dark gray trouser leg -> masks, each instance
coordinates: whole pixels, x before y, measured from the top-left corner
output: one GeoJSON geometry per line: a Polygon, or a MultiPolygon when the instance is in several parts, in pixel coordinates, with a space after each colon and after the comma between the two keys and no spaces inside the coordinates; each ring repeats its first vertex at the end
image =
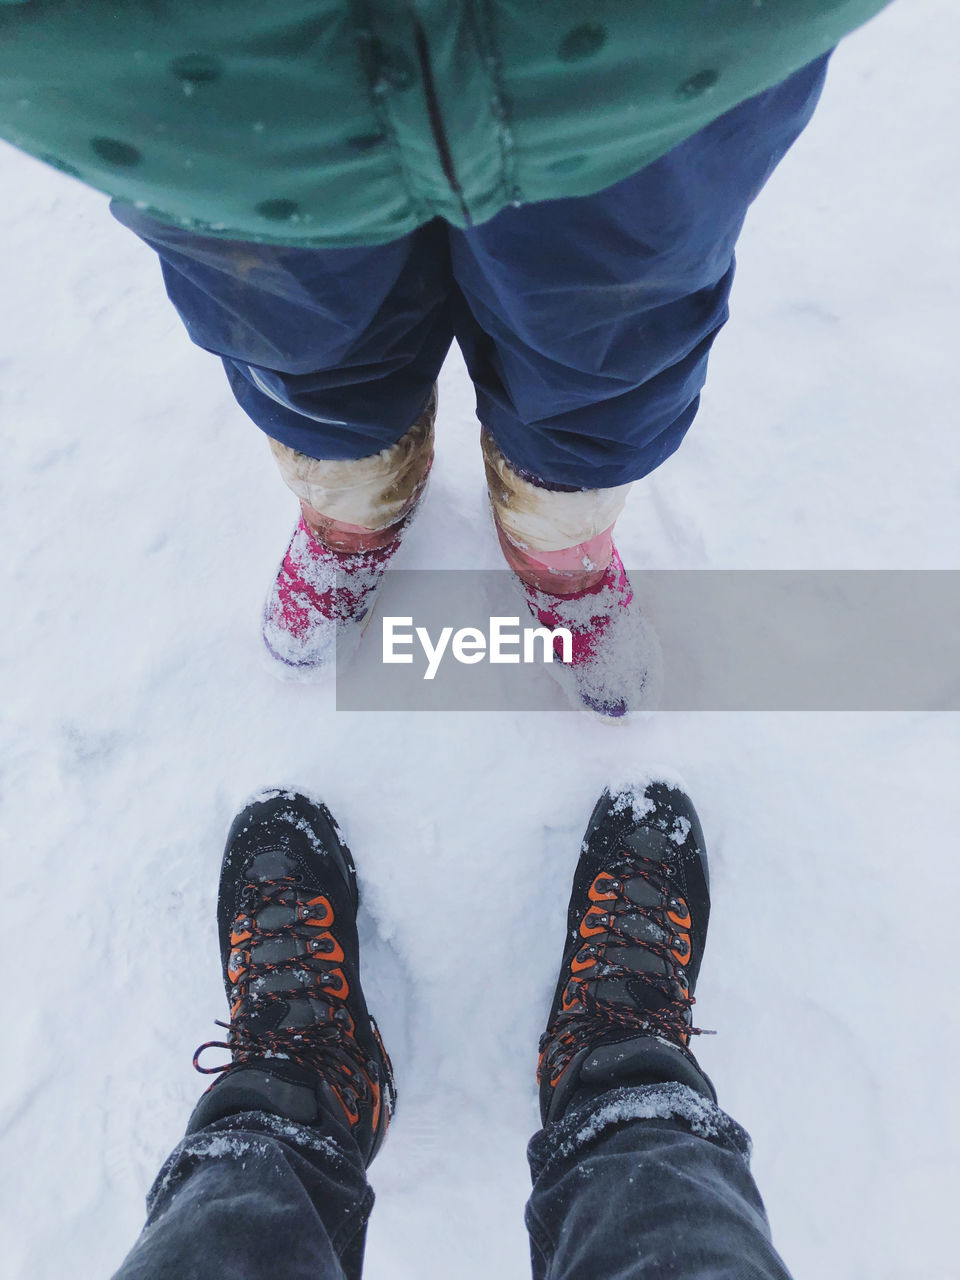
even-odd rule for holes
{"type": "Polygon", "coordinates": [[[773,1247],[762,1202],[749,1170],[749,1139],[740,1126],[706,1098],[679,1084],[616,1088],[577,1105],[577,1095],[564,1118],[535,1134],[528,1151],[534,1185],[526,1213],[535,1280],[746,1280],[789,1280],[789,1273],[773,1247]]]}
{"type": "Polygon", "coordinates": [[[365,1229],[373,1199],[361,1155],[347,1129],[330,1120],[307,1126],[264,1112],[245,1112],[217,1120],[185,1138],[166,1160],[147,1198],[148,1218],[141,1236],[116,1274],[115,1280],[319,1280],[358,1280],[361,1271],[365,1229]]]}

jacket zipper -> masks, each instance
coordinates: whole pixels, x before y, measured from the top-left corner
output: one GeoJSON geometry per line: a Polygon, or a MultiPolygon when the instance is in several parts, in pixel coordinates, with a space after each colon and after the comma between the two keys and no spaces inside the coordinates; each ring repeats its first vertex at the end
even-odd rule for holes
{"type": "Polygon", "coordinates": [[[445,177],[458,202],[465,223],[470,226],[472,221],[454,165],[448,138],[440,112],[438,96],[429,56],[427,39],[419,20],[415,19],[415,35],[417,52],[422,74],[428,115],[433,136],[445,177]]]}

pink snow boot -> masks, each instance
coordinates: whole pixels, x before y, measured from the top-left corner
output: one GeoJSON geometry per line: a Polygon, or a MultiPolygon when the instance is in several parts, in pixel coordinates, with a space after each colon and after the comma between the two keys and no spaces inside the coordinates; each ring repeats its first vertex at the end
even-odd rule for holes
{"type": "Polygon", "coordinates": [[[335,660],[348,661],[359,644],[383,576],[399,547],[409,517],[383,531],[372,531],[326,519],[322,536],[316,529],[315,513],[304,503],[303,510],[265,606],[261,636],[269,653],[291,676],[309,679],[333,670],[335,660]]]}
{"type": "MultiPolygon", "coordinates": [[[[572,705],[606,720],[622,720],[632,713],[650,707],[655,700],[654,687],[659,669],[659,651],[656,640],[644,622],[619,555],[607,533],[611,558],[601,575],[592,574],[593,583],[567,595],[541,589],[548,580],[542,567],[548,553],[538,553],[542,572],[534,573],[525,565],[517,579],[529,610],[538,623],[552,631],[561,626],[572,634],[571,663],[562,663],[562,639],[554,640],[555,660],[547,668],[564,690],[572,705]]],[[[517,570],[517,548],[504,547],[508,561],[517,570]]]]}
{"type": "Polygon", "coordinates": [[[551,485],[515,468],[502,453],[490,433],[484,429],[481,439],[491,508],[501,547],[536,623],[551,630],[562,626],[571,632],[571,662],[562,662],[562,637],[554,639],[555,659],[547,668],[563,687],[571,703],[609,721],[623,720],[629,713],[653,705],[659,680],[660,652],[655,636],[644,623],[612,537],[615,522],[623,508],[629,486],[581,490],[551,485]]]}
{"type": "Polygon", "coordinates": [[[351,657],[370,619],[376,593],[423,494],[432,463],[436,393],[434,389],[420,417],[397,443],[369,457],[341,460],[315,459],[274,440],[270,444],[285,483],[300,500],[301,516],[265,606],[262,633],[267,650],[289,675],[310,680],[351,657]]]}

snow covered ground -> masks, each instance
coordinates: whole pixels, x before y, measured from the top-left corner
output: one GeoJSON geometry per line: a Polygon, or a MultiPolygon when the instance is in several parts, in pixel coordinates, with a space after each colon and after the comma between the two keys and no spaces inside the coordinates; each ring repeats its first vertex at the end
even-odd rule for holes
{"type": "MultiPolygon", "coordinates": [[[[2,582],[0,780],[5,1048],[0,1075],[2,1277],[108,1276],[141,1226],[143,1194],[202,1088],[189,1059],[223,1011],[213,912],[222,839],[236,806],[265,783],[298,784],[324,796],[348,832],[365,892],[366,978],[398,1071],[401,1106],[372,1178],[379,1196],[367,1247],[370,1280],[526,1276],[524,1143],[536,1124],[533,1064],[562,943],[563,914],[582,827],[607,778],[667,769],[684,777],[704,819],[716,895],[697,1018],[721,1033],[696,1045],[726,1107],[753,1132],[756,1171],[780,1249],[799,1280],[943,1280],[959,1275],[953,1217],[960,1125],[955,1097],[958,717],[948,714],[667,714],[619,731],[560,710],[538,714],[336,715],[329,691],[278,684],[260,666],[256,615],[293,517],[263,440],[234,406],[216,361],[191,347],[163,296],[152,255],[110,219],[100,197],[6,148],[0,154],[0,365],[2,582]]],[[[896,4],[838,54],[821,111],[752,212],[741,246],[733,322],[718,344],[701,417],[681,452],[634,492],[619,538],[628,564],[643,568],[958,568],[958,299],[955,55],[960,19],[949,0],[896,4]]],[[[470,389],[458,358],[444,369],[438,466],[423,516],[410,536],[405,566],[496,567],[499,556],[487,522],[470,389]]]]}

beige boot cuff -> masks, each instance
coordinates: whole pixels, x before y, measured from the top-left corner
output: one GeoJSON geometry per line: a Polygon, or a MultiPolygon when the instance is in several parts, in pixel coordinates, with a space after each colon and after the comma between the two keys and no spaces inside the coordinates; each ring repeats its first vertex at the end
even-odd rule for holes
{"type": "Polygon", "coordinates": [[[532,551],[555,551],[585,542],[613,526],[623,508],[631,485],[570,492],[549,490],[530,483],[515,472],[499,450],[489,432],[482,430],[481,441],[489,494],[495,517],[502,530],[517,546],[532,551]]]}
{"type": "Polygon", "coordinates": [[[381,452],[354,460],[325,460],[311,458],[273,439],[269,442],[284,481],[297,497],[328,519],[373,530],[385,529],[404,517],[415,506],[432,461],[437,397],[435,388],[423,413],[401,440],[381,452]]]}

